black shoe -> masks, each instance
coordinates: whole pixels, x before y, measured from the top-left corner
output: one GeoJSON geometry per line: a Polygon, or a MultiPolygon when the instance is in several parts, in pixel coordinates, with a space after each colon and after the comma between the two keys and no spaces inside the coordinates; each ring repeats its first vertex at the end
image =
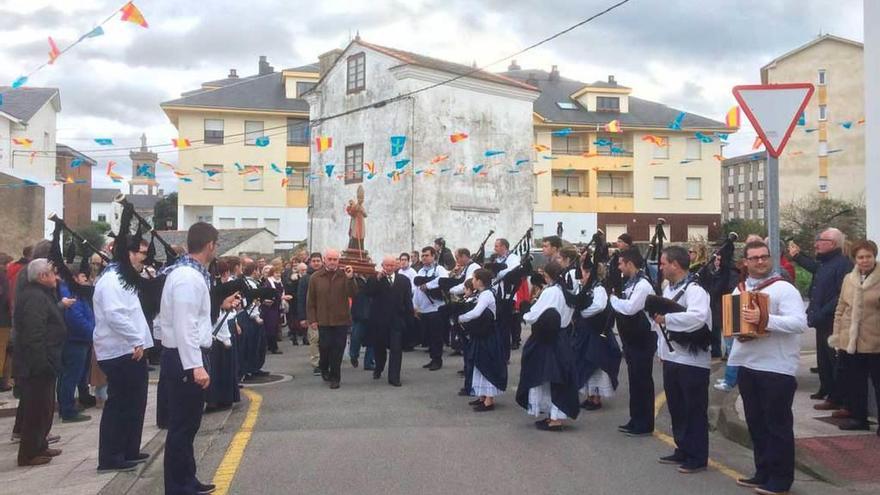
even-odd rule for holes
{"type": "Polygon", "coordinates": [[[686,457],[683,455],[672,454],[672,455],[665,456],[658,459],[658,463],[662,464],[673,465],[680,465],[686,461],[686,457]]]}
{"type": "Polygon", "coordinates": [[[536,425],[537,429],[544,431],[553,431],[558,432],[563,430],[563,425],[550,425],[548,421],[537,422],[536,425]]]}
{"type": "Polygon", "coordinates": [[[684,474],[692,474],[704,471],[708,468],[706,464],[684,463],[678,467],[677,472],[684,474]]]}
{"type": "Polygon", "coordinates": [[[86,395],[78,398],[78,403],[85,409],[93,407],[96,405],[96,397],[92,395],[86,395]]]}
{"type": "Polygon", "coordinates": [[[401,387],[402,385],[400,381],[389,381],[388,383],[392,386],[397,387],[401,387]]]}
{"type": "Polygon", "coordinates": [[[824,400],[826,397],[828,395],[820,392],[816,392],[818,393],[811,394],[810,397],[811,400],[824,400]]]}
{"type": "Polygon", "coordinates": [[[549,418],[543,418],[545,419],[541,419],[534,421],[535,426],[537,427],[542,423],[547,423],[549,420],[549,418]]]}
{"type": "Polygon", "coordinates": [[[142,452],[139,452],[135,457],[130,459],[126,459],[127,462],[132,462],[136,464],[142,463],[146,462],[149,458],[150,454],[142,452]]]}
{"type": "Polygon", "coordinates": [[[381,371],[377,370],[374,370],[373,373],[373,379],[376,380],[381,378],[381,371]]]}
{"type": "Polygon", "coordinates": [[[758,478],[754,476],[750,478],[741,478],[737,479],[736,483],[740,486],[750,488],[756,488],[763,484],[765,481],[758,478]]]}
{"type": "Polygon", "coordinates": [[[495,408],[494,402],[492,405],[486,405],[486,404],[481,402],[481,403],[477,405],[473,408],[474,412],[484,412],[493,411],[495,408]]]}
{"type": "Polygon", "coordinates": [[[354,368],[358,368],[359,364],[359,361],[357,357],[352,357],[350,360],[351,364],[354,368]]]}
{"type": "Polygon", "coordinates": [[[520,348],[520,344],[518,343],[516,343],[510,346],[511,350],[516,350],[520,348]]]}
{"type": "Polygon", "coordinates": [[[136,463],[134,462],[126,461],[118,465],[108,466],[103,466],[99,465],[97,469],[98,472],[123,472],[132,471],[136,469],[136,463]]]}
{"type": "Polygon", "coordinates": [[[460,376],[465,376],[465,371],[463,370],[458,370],[456,373],[460,376]]]}
{"type": "Polygon", "coordinates": [[[280,350],[276,349],[275,350],[271,350],[270,353],[274,355],[279,355],[284,353],[280,350]]]}
{"type": "Polygon", "coordinates": [[[475,399],[477,400],[473,400],[468,403],[469,406],[475,406],[483,403],[483,400],[481,399],[475,399]]]}
{"type": "Polygon", "coordinates": [[[322,370],[321,373],[321,374],[323,381],[330,381],[330,377],[328,372],[322,370]]]}
{"type": "Polygon", "coordinates": [[[402,352],[410,352],[414,351],[414,348],[412,347],[404,347],[402,350],[402,352]]]}
{"type": "Polygon", "coordinates": [[[870,427],[868,422],[855,419],[847,419],[839,424],[839,429],[845,431],[870,431],[870,427]]]}
{"type": "Polygon", "coordinates": [[[653,430],[649,431],[639,431],[631,429],[631,430],[625,432],[625,434],[629,437],[643,437],[652,436],[653,432],[653,430]]]}
{"type": "Polygon", "coordinates": [[[430,362],[422,366],[423,369],[427,369],[431,367],[433,365],[433,361],[430,362]]]}
{"type": "Polygon", "coordinates": [[[319,367],[314,367],[312,372],[313,376],[322,376],[322,373],[319,367]]]}
{"type": "Polygon", "coordinates": [[[436,362],[432,362],[428,368],[429,371],[434,371],[438,370],[442,368],[442,362],[438,361],[434,361],[436,362]]]}
{"type": "Polygon", "coordinates": [[[818,374],[819,370],[819,368],[817,367],[812,367],[809,369],[810,373],[814,374],[818,374]]]}
{"type": "Polygon", "coordinates": [[[213,484],[205,484],[197,481],[196,492],[199,495],[206,495],[214,492],[217,487],[213,484]]]}
{"type": "Polygon", "coordinates": [[[602,404],[600,403],[594,403],[588,400],[581,404],[582,408],[588,411],[592,411],[597,410],[602,408],[602,404]]]}
{"type": "Polygon", "coordinates": [[[294,339],[291,339],[291,342],[293,346],[299,346],[299,344],[298,340],[294,339]]]}
{"type": "Polygon", "coordinates": [[[251,374],[259,377],[268,376],[270,373],[267,371],[261,370],[259,370],[251,374]]]}
{"type": "Polygon", "coordinates": [[[332,389],[339,389],[340,387],[340,382],[338,381],[334,381],[330,383],[329,388],[332,389]]]}
{"type": "Polygon", "coordinates": [[[631,422],[623,425],[619,425],[617,429],[622,432],[627,432],[632,430],[632,426],[631,422]]]}

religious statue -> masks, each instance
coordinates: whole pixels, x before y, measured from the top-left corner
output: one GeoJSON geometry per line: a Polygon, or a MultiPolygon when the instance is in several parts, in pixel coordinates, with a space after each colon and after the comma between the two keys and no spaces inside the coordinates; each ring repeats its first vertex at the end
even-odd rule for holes
{"type": "Polygon", "coordinates": [[[364,190],[362,186],[358,186],[357,193],[357,202],[350,199],[345,209],[346,213],[351,217],[349,231],[349,243],[348,248],[354,250],[363,251],[364,247],[365,229],[365,219],[367,215],[363,205],[364,199],[364,190]]]}

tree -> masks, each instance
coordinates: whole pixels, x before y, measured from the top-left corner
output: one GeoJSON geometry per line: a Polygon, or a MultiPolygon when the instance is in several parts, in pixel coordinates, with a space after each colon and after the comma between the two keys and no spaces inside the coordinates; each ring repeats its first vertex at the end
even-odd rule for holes
{"type": "Polygon", "coordinates": [[[154,207],[154,214],[153,219],[154,227],[158,230],[177,230],[177,216],[178,194],[175,192],[166,196],[156,203],[154,207]]]}
{"type": "Polygon", "coordinates": [[[753,234],[758,235],[762,238],[767,237],[767,229],[763,222],[759,220],[753,220],[738,218],[734,218],[724,223],[722,227],[725,237],[732,232],[736,232],[740,241],[744,241],[748,236],[753,234]]]}
{"type": "MultiPolygon", "coordinates": [[[[85,239],[95,247],[101,249],[106,241],[105,235],[110,229],[110,225],[105,222],[100,222],[92,221],[89,226],[82,227],[76,230],[77,234],[78,234],[85,239]]],[[[77,253],[81,255],[83,253],[79,252],[77,253]]]]}
{"type": "Polygon", "coordinates": [[[824,198],[817,195],[811,195],[791,202],[780,210],[780,218],[782,238],[792,240],[796,243],[806,252],[812,253],[815,236],[825,229],[831,227],[839,228],[850,240],[864,239],[866,234],[866,212],[863,204],[838,199],[824,198]]]}

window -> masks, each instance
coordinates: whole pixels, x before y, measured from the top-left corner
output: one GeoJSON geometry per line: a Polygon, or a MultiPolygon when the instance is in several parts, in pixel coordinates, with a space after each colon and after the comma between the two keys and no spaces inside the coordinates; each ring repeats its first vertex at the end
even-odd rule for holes
{"type": "Polygon", "coordinates": [[[235,218],[225,217],[219,217],[219,229],[230,229],[235,228],[235,218]]]}
{"type": "Polygon", "coordinates": [[[308,180],[309,168],[309,163],[301,163],[287,162],[288,190],[307,190],[309,184],[308,180]]]}
{"type": "Polygon", "coordinates": [[[620,112],[620,97],[607,97],[597,96],[597,112],[620,112]]]}
{"type": "Polygon", "coordinates": [[[587,150],[580,135],[558,136],[553,135],[551,139],[552,154],[578,155],[583,153],[587,150]]]}
{"type": "Polygon", "coordinates": [[[735,204],[733,203],[728,203],[728,210],[730,211],[734,211],[735,209],[735,204]]]}
{"type": "Polygon", "coordinates": [[[313,82],[308,82],[296,81],[296,92],[297,98],[300,98],[301,96],[315,87],[317,83],[313,82]]]}
{"type": "Polygon", "coordinates": [[[686,138],[686,150],[685,159],[692,160],[697,160],[701,159],[701,143],[699,139],[695,138],[686,138]]]}
{"type": "Polygon", "coordinates": [[[264,227],[276,235],[280,235],[280,219],[276,218],[264,218],[264,227]]]}
{"type": "Polygon", "coordinates": [[[818,155],[819,157],[823,157],[828,155],[828,145],[827,141],[821,141],[819,142],[818,155]]]}
{"type": "Polygon", "coordinates": [[[364,158],[363,160],[364,148],[362,143],[360,144],[353,145],[345,147],[345,184],[358,183],[363,182],[363,170],[364,158]]]}
{"type": "Polygon", "coordinates": [[[582,177],[580,174],[566,173],[552,175],[552,187],[554,195],[581,196],[587,196],[586,191],[584,191],[582,177]]]}
{"type": "Polygon", "coordinates": [[[256,145],[256,139],[264,135],[264,121],[245,121],[245,145],[256,145]]]}
{"type": "Polygon", "coordinates": [[[824,69],[819,69],[818,71],[817,84],[820,86],[825,86],[826,84],[826,70],[824,69]]]}
{"type": "Polygon", "coordinates": [[[663,141],[666,145],[662,146],[650,145],[653,147],[652,158],[657,159],[669,159],[669,154],[670,140],[668,136],[659,136],[663,141]]]}
{"type": "Polygon", "coordinates": [[[287,118],[287,146],[308,146],[310,132],[308,120],[287,118]]]}
{"type": "Polygon", "coordinates": [[[669,199],[669,177],[658,177],[654,176],[654,199],[669,199]]]}
{"type": "Polygon", "coordinates": [[[687,177],[686,180],[686,198],[690,200],[696,200],[701,199],[701,178],[697,177],[687,177]]]}
{"type": "Polygon", "coordinates": [[[578,109],[577,105],[571,102],[557,102],[557,106],[561,109],[568,110],[576,110],[578,109]]]}
{"type": "Polygon", "coordinates": [[[223,190],[223,165],[204,165],[203,168],[204,172],[203,177],[203,189],[210,190],[223,190]]]}
{"type": "Polygon", "coordinates": [[[49,150],[50,148],[50,136],[49,132],[45,131],[44,130],[43,139],[43,150],[49,150]]]}
{"type": "Polygon", "coordinates": [[[758,190],[763,190],[764,188],[764,182],[763,180],[759,180],[758,183],[758,190]]]}
{"type": "Polygon", "coordinates": [[[211,215],[197,215],[197,222],[202,222],[211,224],[213,221],[213,219],[211,215]]]}
{"type": "Polygon", "coordinates": [[[738,192],[744,192],[745,190],[745,184],[742,183],[738,185],[738,192]]]}
{"type": "Polygon", "coordinates": [[[223,144],[224,136],[224,121],[221,119],[204,119],[204,144],[223,144]]]}
{"type": "Polygon", "coordinates": [[[358,53],[347,58],[347,93],[356,93],[365,89],[365,53],[358,53]]]}
{"type": "Polygon", "coordinates": [[[730,178],[734,177],[735,173],[734,167],[730,167],[729,169],[728,167],[728,174],[730,178]]]}
{"type": "Polygon", "coordinates": [[[263,190],[263,166],[248,166],[249,169],[257,170],[257,172],[247,174],[243,176],[244,182],[244,191],[259,191],[263,190]]]}
{"type": "Polygon", "coordinates": [[[824,177],[820,176],[819,179],[819,185],[818,183],[819,192],[823,193],[827,193],[828,191],[828,181],[827,177],[824,177]]]}
{"type": "Polygon", "coordinates": [[[606,224],[604,231],[605,231],[606,235],[606,239],[612,239],[616,240],[621,234],[627,233],[627,224],[606,224]]]}
{"type": "Polygon", "coordinates": [[[708,240],[708,226],[702,225],[687,225],[687,237],[688,241],[697,241],[702,242],[708,240]]]}
{"type": "Polygon", "coordinates": [[[732,193],[735,192],[735,187],[733,185],[729,185],[728,188],[728,193],[732,193]]]}
{"type": "Polygon", "coordinates": [[[100,222],[107,222],[107,215],[105,214],[98,214],[97,217],[97,221],[100,222]]]}
{"type": "Polygon", "coordinates": [[[825,105],[819,105],[819,120],[822,121],[826,121],[827,119],[827,106],[825,105]]]}
{"type": "Polygon", "coordinates": [[[765,204],[764,200],[758,200],[758,207],[759,209],[763,209],[765,204]]]}
{"type": "Polygon", "coordinates": [[[600,173],[597,177],[597,195],[600,197],[632,197],[632,188],[627,186],[626,178],[624,174],[600,173]]]}
{"type": "Polygon", "coordinates": [[[242,218],[241,220],[242,224],[242,228],[257,228],[257,218],[242,218]]]}

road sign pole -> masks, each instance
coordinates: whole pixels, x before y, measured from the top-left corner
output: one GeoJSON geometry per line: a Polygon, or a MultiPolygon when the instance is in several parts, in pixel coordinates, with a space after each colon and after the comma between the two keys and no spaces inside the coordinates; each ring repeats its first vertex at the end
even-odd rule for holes
{"type": "Polygon", "coordinates": [[[767,153],[767,180],[768,194],[766,208],[766,213],[770,252],[773,265],[774,272],[781,273],[781,262],[780,257],[781,253],[780,230],[779,184],[779,168],[778,159],[767,153]]]}

